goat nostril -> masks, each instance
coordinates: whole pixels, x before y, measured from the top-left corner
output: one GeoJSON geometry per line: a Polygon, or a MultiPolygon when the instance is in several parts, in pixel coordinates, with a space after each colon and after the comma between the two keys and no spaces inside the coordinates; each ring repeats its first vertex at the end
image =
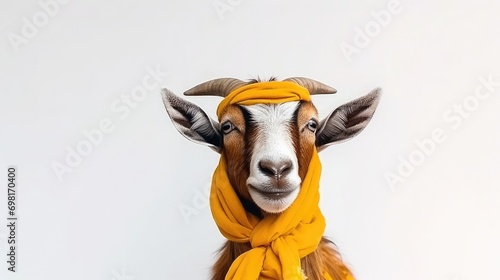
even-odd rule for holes
{"type": "Polygon", "coordinates": [[[282,161],[275,163],[272,162],[268,160],[261,160],[258,165],[261,172],[268,176],[275,176],[279,178],[280,177],[284,175],[286,175],[291,172],[292,167],[292,163],[290,160],[282,161]]]}
{"type": "Polygon", "coordinates": [[[261,160],[258,165],[261,172],[268,176],[275,176],[277,172],[277,171],[274,165],[271,161],[265,160],[261,160]]]}
{"type": "Polygon", "coordinates": [[[281,164],[279,168],[278,169],[278,174],[276,175],[281,176],[286,175],[291,172],[292,166],[292,162],[290,161],[283,161],[285,162],[281,162],[281,164]]]}

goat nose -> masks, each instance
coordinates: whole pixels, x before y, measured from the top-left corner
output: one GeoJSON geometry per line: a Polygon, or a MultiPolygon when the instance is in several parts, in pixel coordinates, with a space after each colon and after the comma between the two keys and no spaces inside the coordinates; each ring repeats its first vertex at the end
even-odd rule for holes
{"type": "Polygon", "coordinates": [[[275,176],[279,178],[284,175],[287,175],[291,170],[292,164],[291,160],[285,160],[277,162],[273,162],[269,160],[261,160],[258,165],[261,172],[268,176],[275,176]]]}

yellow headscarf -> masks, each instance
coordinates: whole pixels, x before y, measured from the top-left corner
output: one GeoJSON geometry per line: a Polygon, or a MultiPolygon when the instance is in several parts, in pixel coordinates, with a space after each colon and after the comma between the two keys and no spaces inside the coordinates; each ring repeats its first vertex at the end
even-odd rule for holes
{"type": "Polygon", "coordinates": [[[251,84],[241,87],[233,91],[222,100],[217,109],[217,116],[220,118],[223,111],[226,107],[232,104],[249,105],[257,104],[261,103],[266,104],[274,104],[300,100],[309,101],[311,100],[310,95],[307,89],[292,82],[284,82],[286,81],[278,82],[275,81],[271,82],[263,82],[251,84]]]}
{"type": "MultiPolygon", "coordinates": [[[[219,164],[214,173],[212,181],[210,201],[211,210],[215,221],[221,233],[228,239],[234,242],[250,242],[252,249],[242,254],[233,262],[225,279],[235,280],[260,279],[299,280],[305,279],[302,271],[300,259],[316,250],[324,232],[325,226],[325,220],[319,208],[319,183],[321,171],[321,165],[316,150],[314,150],[307,173],[301,185],[299,195],[289,208],[279,215],[270,215],[261,219],[246,211],[230,183],[227,174],[225,158],[221,156],[219,164]]],[[[265,82],[244,86],[230,93],[220,104],[217,111],[219,117],[226,107],[232,104],[250,105],[260,103],[278,103],[302,100],[310,100],[309,92],[304,88],[292,82],[265,82]]],[[[324,272],[325,279],[332,279],[328,274],[324,272]]]]}

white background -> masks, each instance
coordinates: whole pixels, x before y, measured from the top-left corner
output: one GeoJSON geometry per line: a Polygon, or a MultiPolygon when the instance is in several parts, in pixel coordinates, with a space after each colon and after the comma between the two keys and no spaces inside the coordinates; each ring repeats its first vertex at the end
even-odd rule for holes
{"type": "MultiPolygon", "coordinates": [[[[354,140],[323,150],[322,208],[328,224],[326,234],[336,242],[344,258],[360,280],[457,280],[500,279],[500,112],[500,86],[488,97],[475,103],[473,95],[482,78],[500,81],[499,1],[400,1],[399,13],[393,14],[389,23],[375,32],[368,43],[348,58],[341,51],[342,42],[355,47],[356,28],[365,29],[375,17],[370,13],[386,9],[390,1],[230,1],[231,9],[218,13],[214,6],[222,1],[76,1],[58,5],[59,10],[25,42],[13,47],[8,34],[22,36],[23,17],[32,23],[34,14],[44,12],[38,1],[2,1],[0,5],[0,94],[0,178],[0,254],[0,279],[59,280],[101,279],[105,280],[206,279],[222,239],[200,194],[206,189],[219,156],[207,148],[191,143],[178,134],[168,118],[160,98],[160,87],[167,87],[178,94],[199,83],[218,77],[238,78],[307,76],[336,87],[337,95],[313,98],[322,115],[380,85],[384,94],[370,126],[354,140]],[[18,166],[18,273],[9,273],[5,262],[7,245],[6,168],[10,163],[18,166]],[[101,120],[111,119],[114,129],[59,181],[53,169],[54,161],[65,165],[68,152],[86,139],[82,131],[97,129],[101,120]],[[149,66],[168,73],[126,117],[112,108],[141,84],[149,66]],[[431,137],[433,130],[441,129],[447,138],[424,158],[418,158],[417,140],[431,137]],[[398,166],[412,154],[421,161],[392,188],[385,177],[389,172],[398,176],[398,166]],[[442,116],[466,100],[475,106],[460,123],[447,121],[442,116]],[[190,216],[182,215],[180,209],[193,209],[190,216]]],[[[190,97],[213,117],[219,98],[190,97]]]]}

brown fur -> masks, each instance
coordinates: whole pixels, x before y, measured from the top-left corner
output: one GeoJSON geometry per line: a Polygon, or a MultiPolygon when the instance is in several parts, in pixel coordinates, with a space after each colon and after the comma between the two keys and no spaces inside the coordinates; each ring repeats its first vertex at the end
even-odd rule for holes
{"type": "MultiPolygon", "coordinates": [[[[274,215],[266,213],[259,209],[252,201],[246,185],[246,181],[249,175],[249,167],[255,136],[255,129],[249,121],[245,109],[237,105],[230,105],[223,113],[220,121],[221,125],[230,120],[235,127],[235,131],[223,136],[223,151],[227,164],[227,171],[230,182],[244,204],[247,210],[259,216],[274,215]]],[[[290,124],[290,131],[296,152],[299,165],[298,171],[301,179],[305,177],[315,144],[315,134],[307,128],[308,122],[312,119],[318,120],[317,111],[312,102],[301,102],[294,118],[290,124]]],[[[315,251],[301,260],[303,270],[308,280],[323,280],[323,274],[326,270],[334,280],[345,280],[345,273],[350,270],[343,264],[339,254],[328,239],[323,238],[315,251]]],[[[220,250],[219,258],[212,269],[212,280],[223,280],[233,262],[241,254],[251,249],[251,245],[247,243],[237,243],[228,240],[220,250]]]]}

